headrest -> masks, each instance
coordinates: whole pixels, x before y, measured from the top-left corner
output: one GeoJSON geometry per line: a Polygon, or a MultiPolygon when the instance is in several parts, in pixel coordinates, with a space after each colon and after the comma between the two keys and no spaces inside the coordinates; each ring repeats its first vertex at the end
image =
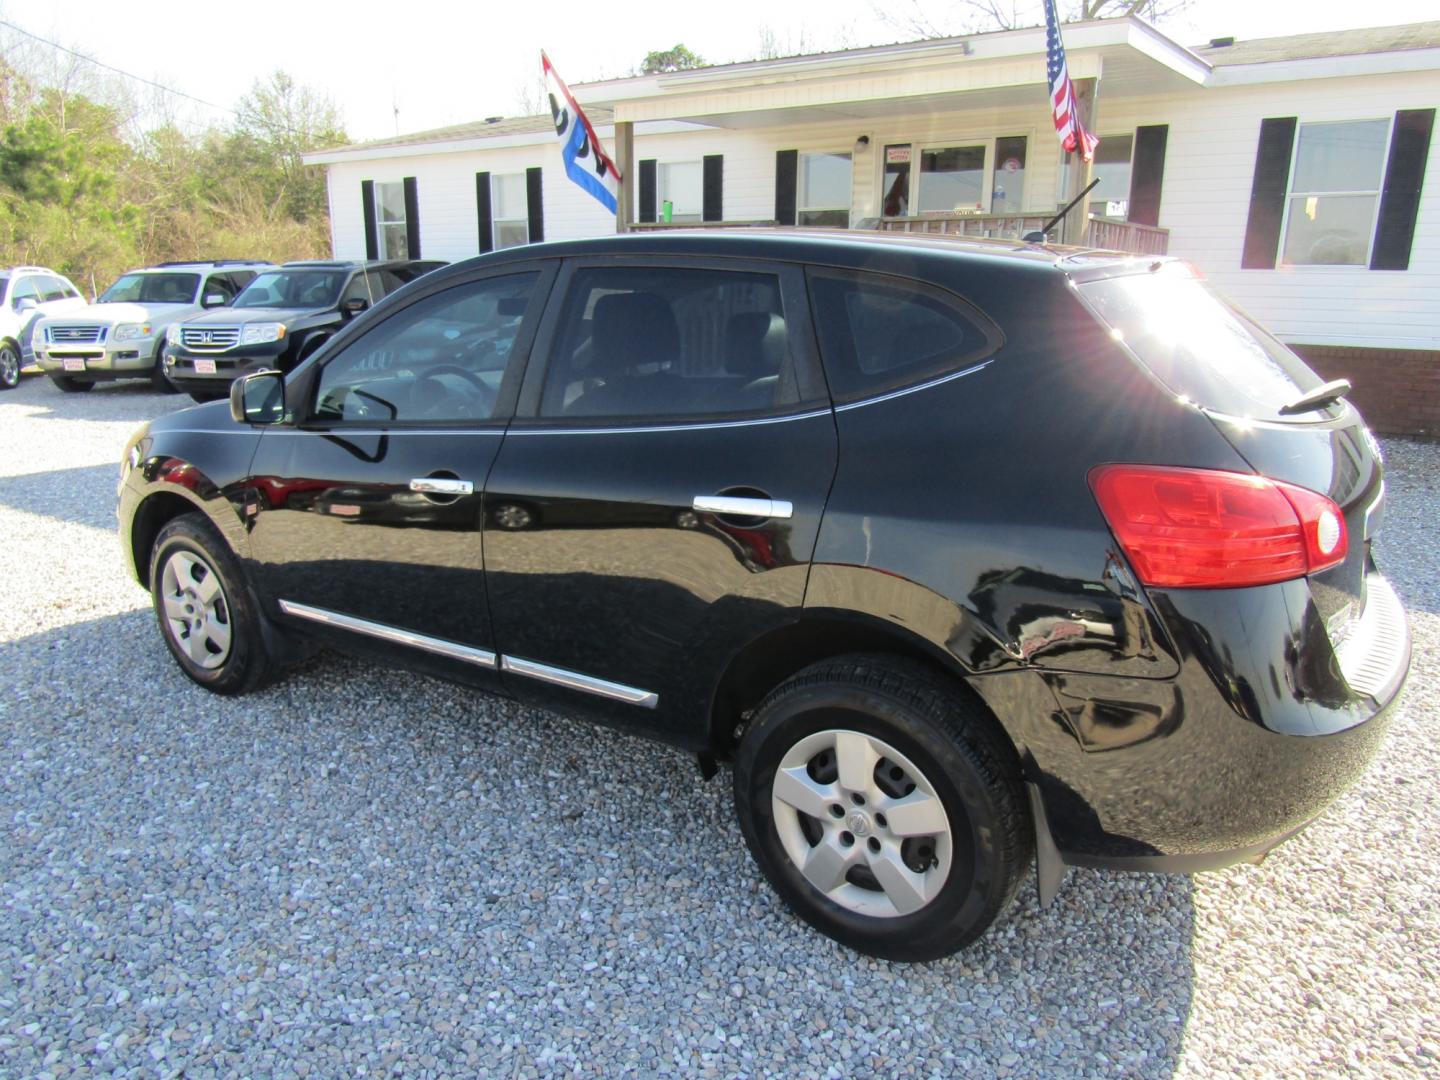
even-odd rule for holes
{"type": "Polygon", "coordinates": [[[678,326],[669,303],[657,294],[635,292],[602,296],[596,303],[593,314],[593,331],[592,373],[602,377],[618,375],[643,365],[668,365],[680,359],[680,339],[678,326]]]}
{"type": "Polygon", "coordinates": [[[783,316],[766,312],[747,312],[731,316],[727,323],[725,346],[726,370],[728,374],[754,379],[777,374],[784,358],[787,341],[783,316]]]}

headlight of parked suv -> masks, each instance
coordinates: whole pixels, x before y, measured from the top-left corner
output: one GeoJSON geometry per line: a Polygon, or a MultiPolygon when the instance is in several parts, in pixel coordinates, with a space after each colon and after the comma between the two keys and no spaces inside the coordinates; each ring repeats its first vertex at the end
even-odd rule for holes
{"type": "Polygon", "coordinates": [[[117,324],[112,340],[119,342],[148,337],[152,335],[152,327],[148,324],[117,324]]]}
{"type": "Polygon", "coordinates": [[[278,341],[285,337],[286,327],[284,323],[257,323],[244,326],[242,333],[242,344],[248,345],[278,341]]]}
{"type": "Polygon", "coordinates": [[[171,345],[177,345],[181,343],[181,328],[179,323],[173,323],[167,328],[165,336],[167,343],[171,345]]]}

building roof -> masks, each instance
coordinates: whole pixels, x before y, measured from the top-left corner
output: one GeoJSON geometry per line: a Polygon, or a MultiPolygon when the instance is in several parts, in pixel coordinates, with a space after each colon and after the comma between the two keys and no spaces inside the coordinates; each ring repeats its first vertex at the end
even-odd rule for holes
{"type": "Polygon", "coordinates": [[[1215,67],[1403,51],[1440,47],[1440,20],[1387,27],[1370,27],[1344,31],[1304,34],[1248,40],[1236,39],[1231,44],[1219,44],[1223,39],[1214,39],[1208,44],[1190,47],[1190,51],[1215,67]]]}
{"type": "MultiPolygon", "coordinates": [[[[549,113],[519,117],[498,117],[337,147],[326,148],[327,152],[332,151],[364,150],[469,140],[510,135],[529,135],[553,132],[553,119],[549,113]]],[[[613,119],[613,110],[598,106],[588,106],[585,113],[593,125],[609,124],[613,119]]]]}

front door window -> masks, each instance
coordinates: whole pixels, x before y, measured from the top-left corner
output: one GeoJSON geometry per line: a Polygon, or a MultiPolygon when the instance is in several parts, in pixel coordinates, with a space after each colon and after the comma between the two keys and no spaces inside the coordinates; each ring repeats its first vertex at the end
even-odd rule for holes
{"type": "Polygon", "coordinates": [[[909,144],[895,144],[885,146],[882,214],[886,217],[902,217],[909,215],[910,197],[911,166],[913,147],[909,144]]]}
{"type": "Polygon", "coordinates": [[[991,214],[1022,214],[1024,209],[1027,137],[999,137],[995,144],[994,174],[992,183],[991,214]]]}

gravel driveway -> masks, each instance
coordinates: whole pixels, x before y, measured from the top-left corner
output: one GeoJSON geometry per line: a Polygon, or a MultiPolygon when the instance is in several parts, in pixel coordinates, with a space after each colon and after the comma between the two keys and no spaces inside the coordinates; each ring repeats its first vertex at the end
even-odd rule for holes
{"type": "Polygon", "coordinates": [[[1383,755],[1360,785],[1265,864],[1191,878],[1072,871],[1054,907],[1041,911],[1029,884],[1009,916],[973,950],[933,966],[902,966],[858,957],[811,931],[782,909],[749,859],[729,806],[728,774],[704,784],[691,760],[665,748],[409,675],[323,654],[277,686],[243,700],[216,699],[186,681],[167,657],[143,593],[123,575],[112,516],[119,449],[138,422],[189,402],[126,383],[68,396],[34,375],[0,398],[0,534],[11,563],[3,581],[0,830],[0,1075],[53,1077],[99,1072],[147,1076],[568,1075],[1023,1076],[1398,1075],[1440,1070],[1440,950],[1437,714],[1440,710],[1440,446],[1388,441],[1390,506],[1378,557],[1410,607],[1417,648],[1407,699],[1383,755]]]}

